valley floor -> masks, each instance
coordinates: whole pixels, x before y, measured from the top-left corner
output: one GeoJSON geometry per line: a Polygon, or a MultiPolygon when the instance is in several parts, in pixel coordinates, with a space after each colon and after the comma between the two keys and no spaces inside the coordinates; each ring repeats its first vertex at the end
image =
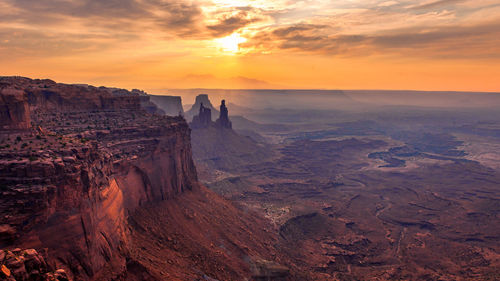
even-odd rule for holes
{"type": "Polygon", "coordinates": [[[214,166],[198,160],[203,175],[218,173],[216,178],[204,178],[210,188],[227,198],[262,214],[272,222],[279,236],[279,249],[288,255],[301,271],[311,272],[313,280],[499,280],[500,274],[500,171],[490,163],[498,163],[496,158],[483,162],[471,161],[481,159],[473,152],[483,153],[487,147],[454,141],[443,135],[435,136],[434,147],[418,148],[418,141],[413,141],[413,150],[406,147],[408,140],[401,141],[383,135],[325,136],[323,131],[321,137],[294,138],[273,146],[274,156],[261,161],[209,171],[214,166]],[[466,156],[454,150],[461,147],[470,147],[466,156]]]}

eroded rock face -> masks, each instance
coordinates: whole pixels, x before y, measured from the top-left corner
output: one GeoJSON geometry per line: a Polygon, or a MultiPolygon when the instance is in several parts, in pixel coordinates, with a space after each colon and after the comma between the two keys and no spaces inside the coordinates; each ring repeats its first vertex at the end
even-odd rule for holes
{"type": "Polygon", "coordinates": [[[202,104],[206,108],[210,109],[211,113],[211,120],[213,119],[215,120],[218,116],[219,112],[217,110],[211,103],[209,99],[207,94],[201,94],[196,97],[195,102],[191,108],[191,109],[185,112],[185,115],[188,121],[192,120],[195,116],[199,114],[200,108],[202,104]]]}
{"type": "MultiPolygon", "coordinates": [[[[193,280],[213,278],[220,280],[248,280],[252,275],[250,266],[253,261],[263,259],[281,262],[286,260],[273,246],[276,242],[276,234],[268,231],[270,227],[265,220],[246,210],[241,210],[199,185],[191,151],[190,129],[182,116],[170,117],[149,113],[141,107],[143,93],[111,88],[57,84],[49,80],[31,80],[24,78],[1,78],[5,86],[19,90],[26,96],[31,126],[24,130],[0,130],[0,247],[14,252],[15,248],[43,250],[43,258],[48,270],[37,270],[41,275],[24,266],[9,263],[0,269],[8,280],[27,280],[25,273],[39,280],[134,280],[193,280]],[[61,271],[52,271],[56,268],[63,269],[67,276],[61,271]]],[[[287,271],[275,263],[258,267],[263,277],[285,276],[287,271]]],[[[211,120],[210,109],[205,112],[211,130],[232,132],[232,130],[218,130],[211,120]]],[[[227,134],[218,134],[226,140],[227,134]]]]}
{"type": "MultiPolygon", "coordinates": [[[[30,112],[39,108],[46,110],[53,110],[69,112],[95,111],[102,110],[106,111],[119,110],[136,110],[145,109],[151,113],[163,113],[154,104],[150,103],[149,96],[145,92],[135,89],[131,91],[123,89],[100,87],[96,87],[88,85],[80,85],[62,84],[46,79],[42,80],[38,79],[33,80],[28,78],[20,77],[0,77],[0,114],[7,116],[9,112],[12,117],[29,115],[30,112]],[[30,110],[22,110],[26,106],[24,103],[27,99],[30,110]]],[[[26,127],[29,127],[29,119],[26,127]]]]}
{"type": "Polygon", "coordinates": [[[140,95],[104,88],[58,84],[49,80],[32,80],[25,78],[0,78],[4,88],[16,89],[16,95],[25,97],[24,106],[34,126],[23,126],[28,130],[14,133],[5,129],[0,131],[0,184],[2,188],[0,192],[0,248],[24,248],[47,249],[49,261],[64,269],[76,279],[109,280],[126,270],[127,245],[129,238],[128,215],[141,205],[172,198],[183,192],[197,187],[196,171],[191,157],[190,130],[183,118],[152,115],[140,108],[140,95]]]}
{"type": "Polygon", "coordinates": [[[22,130],[30,128],[30,118],[28,102],[27,96],[25,92],[21,90],[2,84],[0,79],[0,129],[5,130],[22,130]]]}
{"type": "Polygon", "coordinates": [[[154,95],[150,95],[150,100],[154,103],[165,112],[166,115],[173,116],[183,115],[184,111],[182,105],[182,101],[180,96],[166,96],[154,95]]]}
{"type": "Polygon", "coordinates": [[[212,123],[211,114],[211,109],[207,107],[205,107],[201,102],[199,110],[199,114],[193,117],[193,121],[191,123],[191,127],[194,128],[206,128],[213,125],[212,123]]]}
{"type": "Polygon", "coordinates": [[[65,270],[61,269],[54,270],[51,266],[47,264],[43,256],[39,254],[36,250],[32,249],[20,250],[22,249],[15,249],[11,250],[0,250],[0,280],[17,281],[25,280],[50,281],[66,281],[73,280],[66,274],[65,270]]]}
{"type": "Polygon", "coordinates": [[[225,104],[225,100],[223,100],[221,101],[220,110],[220,115],[216,122],[216,125],[222,128],[232,129],[232,124],[228,116],[228,110],[225,104]]]}

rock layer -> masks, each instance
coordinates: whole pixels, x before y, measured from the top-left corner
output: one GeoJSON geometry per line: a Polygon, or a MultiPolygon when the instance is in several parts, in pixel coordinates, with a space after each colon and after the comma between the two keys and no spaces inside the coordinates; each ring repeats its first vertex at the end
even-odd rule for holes
{"type": "MultiPolygon", "coordinates": [[[[80,85],[58,84],[50,80],[31,80],[26,78],[10,77],[1,79],[3,89],[15,89],[28,111],[25,120],[30,120],[22,130],[1,129],[0,137],[0,247],[13,251],[17,248],[43,250],[45,262],[53,268],[65,269],[68,279],[83,280],[248,280],[255,278],[281,278],[285,280],[308,280],[302,277],[287,278],[297,273],[269,261],[291,265],[276,247],[277,237],[268,221],[247,209],[236,207],[199,184],[191,150],[190,129],[184,118],[163,116],[144,108],[144,92],[80,85]]],[[[211,130],[227,131],[236,136],[231,129],[218,130],[211,121],[211,130]]],[[[45,280],[43,275],[35,280],[45,280]]]]}
{"type": "Polygon", "coordinates": [[[29,128],[30,124],[30,119],[29,110],[26,93],[20,90],[13,88],[7,87],[0,82],[0,129],[5,130],[25,129],[29,128]]]}
{"type": "Polygon", "coordinates": [[[166,115],[173,116],[183,115],[184,113],[182,105],[182,101],[180,96],[170,96],[154,95],[150,95],[150,100],[154,103],[165,112],[166,115]]]}
{"type": "Polygon", "coordinates": [[[0,182],[1,186],[0,213],[5,215],[0,218],[0,247],[47,248],[51,261],[66,269],[78,279],[110,279],[126,269],[126,245],[129,240],[128,215],[141,205],[174,197],[197,186],[196,171],[191,157],[190,130],[184,119],[151,115],[141,109],[139,96],[96,87],[58,84],[49,80],[32,80],[25,78],[2,78],[1,100],[7,101],[2,113],[12,117],[0,132],[1,143],[8,143],[0,147],[0,182]],[[15,134],[4,129],[21,128],[28,129],[22,133],[15,134]],[[30,117],[35,126],[29,130],[30,117]]]}
{"type": "Polygon", "coordinates": [[[27,280],[52,281],[66,281],[71,280],[63,269],[53,270],[50,265],[48,265],[42,255],[33,249],[28,249],[24,250],[18,249],[13,249],[12,251],[0,250],[0,280],[16,281],[27,280]]]}

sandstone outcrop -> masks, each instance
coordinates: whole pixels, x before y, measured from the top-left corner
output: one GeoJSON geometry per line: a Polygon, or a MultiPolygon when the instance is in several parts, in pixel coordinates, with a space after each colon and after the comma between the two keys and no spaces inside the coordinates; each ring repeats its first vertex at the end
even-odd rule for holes
{"type": "MultiPolygon", "coordinates": [[[[200,101],[199,114],[193,117],[193,121],[189,124],[192,129],[192,146],[195,160],[205,177],[209,172],[203,168],[208,167],[219,169],[224,169],[231,170],[243,165],[256,162],[261,161],[272,156],[270,149],[248,137],[243,136],[234,131],[228,115],[228,110],[223,99],[221,103],[219,117],[216,122],[211,121],[211,114],[213,111],[202,102],[200,101]]],[[[198,95],[197,102],[201,100],[208,101],[211,106],[211,102],[202,95],[198,95]]]]}
{"type": "Polygon", "coordinates": [[[191,127],[194,128],[207,128],[214,125],[213,124],[211,117],[211,109],[206,107],[201,102],[199,109],[199,114],[193,117],[193,121],[191,123],[191,127]]]}
{"type": "Polygon", "coordinates": [[[150,95],[150,100],[154,103],[161,109],[165,112],[166,115],[173,116],[184,115],[184,111],[182,105],[182,101],[180,96],[172,96],[154,95],[150,95]]]}
{"type": "Polygon", "coordinates": [[[228,110],[225,104],[225,100],[223,100],[221,101],[220,110],[220,115],[218,120],[217,118],[216,124],[218,127],[223,128],[232,129],[232,124],[228,116],[228,110]]]}
{"type": "Polygon", "coordinates": [[[205,94],[201,94],[196,97],[195,102],[191,108],[191,109],[185,112],[185,116],[188,121],[192,120],[195,116],[199,114],[200,108],[202,104],[206,108],[210,109],[211,113],[211,120],[216,120],[214,119],[218,118],[219,113],[217,109],[213,106],[208,97],[209,96],[205,94]]]}
{"type": "Polygon", "coordinates": [[[28,102],[26,93],[22,91],[15,88],[10,87],[0,82],[0,129],[5,130],[19,130],[28,129],[30,126],[30,119],[28,102]]]}
{"type": "Polygon", "coordinates": [[[0,280],[15,281],[22,281],[26,280],[35,281],[67,281],[71,280],[63,269],[59,269],[55,270],[51,268],[51,266],[47,264],[43,256],[39,254],[36,250],[32,249],[20,250],[22,249],[14,249],[12,250],[0,250],[0,280]]]}
{"type": "MultiPolygon", "coordinates": [[[[41,250],[47,269],[33,271],[25,265],[26,273],[42,280],[139,280],[211,280],[244,280],[250,278],[252,261],[261,259],[283,261],[275,246],[277,237],[266,220],[247,210],[240,210],[199,184],[191,152],[190,128],[182,116],[172,117],[151,113],[144,106],[145,93],[112,88],[58,84],[50,80],[35,80],[17,77],[0,78],[2,88],[16,93],[28,113],[17,119],[9,119],[8,127],[0,129],[0,248],[15,252],[17,248],[41,250]],[[27,126],[22,126],[18,119],[25,120],[27,126]]],[[[24,271],[9,262],[1,268],[2,276],[24,271]]],[[[207,110],[211,129],[217,130],[207,110]]],[[[14,280],[29,280],[23,275],[14,280]]]]}
{"type": "Polygon", "coordinates": [[[126,246],[128,239],[127,215],[143,204],[169,199],[197,186],[196,172],[191,156],[190,129],[182,117],[168,117],[150,114],[141,108],[141,96],[126,92],[86,86],[58,84],[49,80],[32,80],[25,78],[1,78],[3,100],[13,92],[29,115],[21,114],[25,121],[15,123],[19,119],[10,118],[8,128],[25,128],[21,133],[4,129],[0,131],[0,193],[0,248],[13,247],[47,249],[50,261],[67,270],[78,279],[96,278],[102,280],[109,279],[126,269],[126,246]],[[26,126],[30,117],[34,127],[26,126]]]}

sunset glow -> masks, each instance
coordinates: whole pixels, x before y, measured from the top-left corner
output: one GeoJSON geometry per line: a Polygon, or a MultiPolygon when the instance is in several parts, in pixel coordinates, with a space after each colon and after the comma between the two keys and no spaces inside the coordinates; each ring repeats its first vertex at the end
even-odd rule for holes
{"type": "Polygon", "coordinates": [[[73,0],[64,1],[0,0],[0,75],[19,75],[53,79],[69,83],[105,84],[128,88],[139,87],[154,91],[167,88],[227,87],[248,88],[409,89],[439,90],[500,91],[500,2],[496,0],[440,0],[306,1],[232,1],[218,0],[208,1],[138,0],[115,1],[73,0]],[[194,81],[193,77],[204,77],[194,81]]]}
{"type": "Polygon", "coordinates": [[[239,45],[247,41],[247,39],[243,38],[240,34],[236,33],[234,33],[230,35],[219,39],[215,39],[218,45],[219,44],[222,51],[227,52],[232,54],[236,54],[239,50],[239,45]]]}

